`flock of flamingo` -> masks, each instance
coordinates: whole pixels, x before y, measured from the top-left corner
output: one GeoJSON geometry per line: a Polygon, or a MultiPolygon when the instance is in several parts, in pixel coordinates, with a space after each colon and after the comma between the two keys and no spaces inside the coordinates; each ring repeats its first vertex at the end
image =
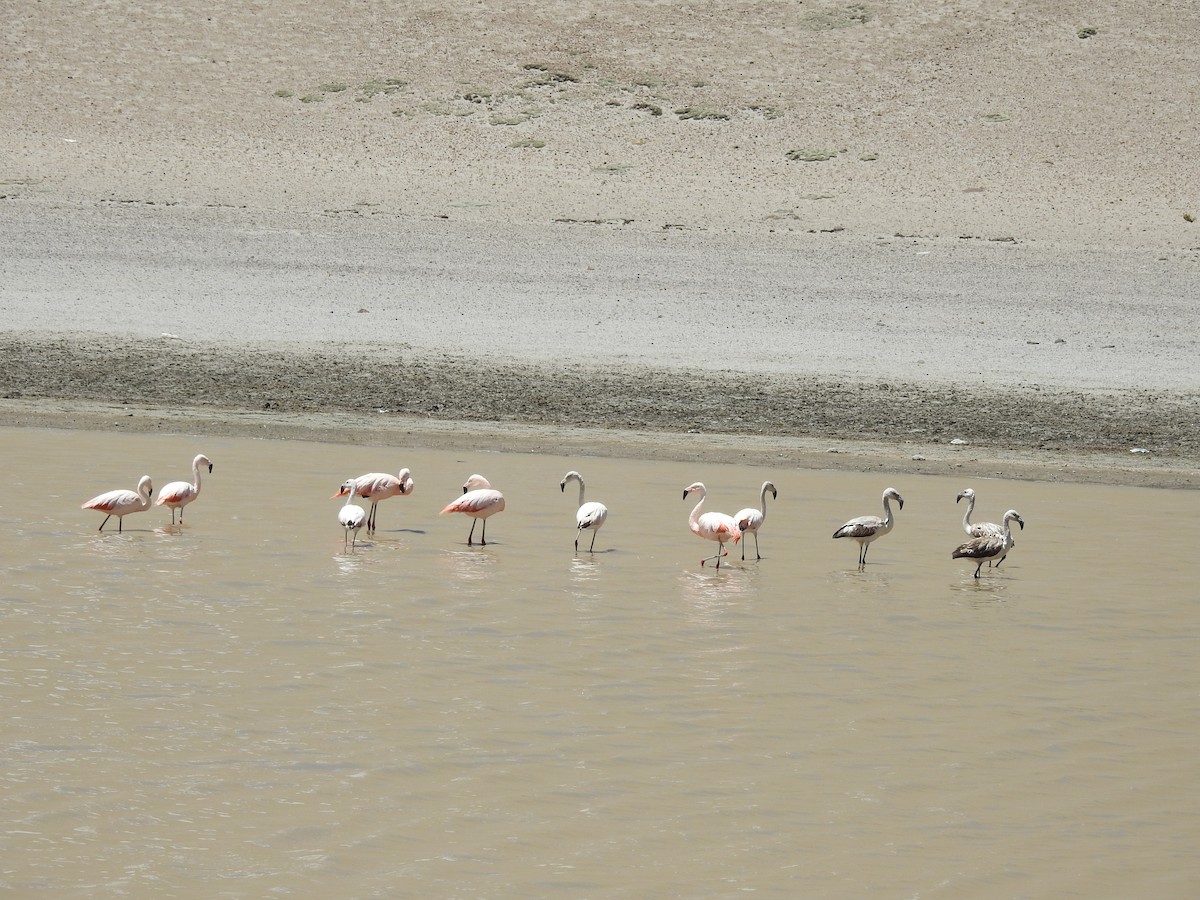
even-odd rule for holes
{"type": "MultiPolygon", "coordinates": [[[[683,490],[683,498],[693,495],[699,499],[688,518],[689,529],[700,538],[717,543],[717,553],[701,559],[701,566],[715,559],[717,569],[729,551],[726,545],[739,543],[746,534],[754,535],[756,560],[761,558],[757,536],[767,516],[767,494],[776,500],[779,492],[771,481],[762,482],[759,507],[746,507],[732,516],[718,512],[701,512],[707,491],[703,482],[695,482],[683,490]]],[[[378,503],[391,497],[410,495],[415,487],[410,469],[404,468],[397,474],[369,473],[344,481],[332,498],[347,497],[336,518],[344,531],[344,545],[354,550],[359,532],[366,526],[368,535],[375,532],[378,503]],[[369,511],[352,502],[357,498],[370,502],[369,511]]],[[[1014,545],[1012,521],[1024,528],[1024,519],[1012,508],[1005,513],[1002,523],[970,523],[976,501],[975,492],[970,487],[960,492],[955,501],[968,500],[962,525],[969,538],[955,549],[951,556],[977,562],[974,577],[979,578],[984,563],[998,568],[1014,545]]],[[[472,519],[467,545],[473,545],[475,527],[482,521],[480,544],[486,546],[487,519],[505,509],[505,497],[480,474],[472,474],[462,486],[462,494],[443,507],[441,514],[460,513],[472,519]]],[[[889,487],[882,494],[884,516],[867,515],[851,519],[833,533],[833,539],[850,538],[858,543],[858,567],[864,568],[870,544],[894,530],[893,499],[902,510],[905,502],[897,490],[889,487]]],[[[98,531],[114,516],[118,517],[118,531],[123,530],[123,516],[149,509],[154,488],[148,475],[141,478],[135,491],[121,489],[104,492],[81,505],[107,514],[98,531]]],[[[560,489],[565,493],[568,482],[578,482],[575,548],[577,553],[584,530],[592,532],[588,552],[593,552],[597,533],[607,521],[608,509],[603,503],[585,500],[585,482],[579,472],[571,469],[561,480],[560,489]]],[[[193,482],[177,481],[164,485],[153,505],[170,507],[174,526],[176,509],[182,526],[185,507],[200,496],[202,469],[212,472],[214,464],[202,453],[192,460],[193,482]]],[[[742,561],[747,546],[742,544],[742,561]]]]}

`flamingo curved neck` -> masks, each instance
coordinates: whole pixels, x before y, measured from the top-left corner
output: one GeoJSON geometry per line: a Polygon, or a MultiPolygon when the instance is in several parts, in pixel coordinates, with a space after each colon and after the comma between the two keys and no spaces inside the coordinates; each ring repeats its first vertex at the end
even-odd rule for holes
{"type": "Polygon", "coordinates": [[[974,495],[967,495],[968,503],[964,516],[963,521],[964,530],[969,532],[971,527],[970,518],[973,512],[975,501],[974,495]]]}

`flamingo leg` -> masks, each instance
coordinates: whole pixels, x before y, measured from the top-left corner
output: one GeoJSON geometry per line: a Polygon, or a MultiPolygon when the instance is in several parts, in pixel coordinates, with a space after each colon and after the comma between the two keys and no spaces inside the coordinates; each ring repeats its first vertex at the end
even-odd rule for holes
{"type": "Polygon", "coordinates": [[[481,530],[481,546],[486,546],[486,519],[482,519],[483,523],[481,530]]]}
{"type": "Polygon", "coordinates": [[[106,517],[101,524],[98,530],[103,531],[104,526],[111,517],[111,514],[107,516],[106,517]]]}
{"type": "Polygon", "coordinates": [[[589,547],[589,552],[594,552],[594,544],[596,537],[596,532],[593,530],[591,543],[589,547]]]}
{"type": "Polygon", "coordinates": [[[579,546],[579,536],[581,532],[581,528],[577,528],[577,535],[575,541],[575,550],[578,554],[579,546]]]}
{"type": "Polygon", "coordinates": [[[757,535],[757,532],[754,533],[755,538],[756,550],[756,559],[761,560],[761,555],[759,551],[759,547],[757,535]]]}
{"type": "Polygon", "coordinates": [[[468,539],[468,546],[473,546],[473,535],[474,529],[479,519],[473,519],[468,539]]]}
{"type": "Polygon", "coordinates": [[[976,570],[974,574],[974,578],[979,579],[980,577],[980,571],[983,563],[982,559],[977,566],[976,570]]]}

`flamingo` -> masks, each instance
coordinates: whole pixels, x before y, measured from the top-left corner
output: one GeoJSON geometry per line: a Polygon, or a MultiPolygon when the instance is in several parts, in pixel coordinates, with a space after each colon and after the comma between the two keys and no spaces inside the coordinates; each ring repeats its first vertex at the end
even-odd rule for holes
{"type": "Polygon", "coordinates": [[[472,546],[474,529],[478,520],[483,520],[484,524],[481,533],[481,545],[486,547],[486,518],[505,510],[505,499],[502,493],[492,488],[487,479],[478,474],[472,474],[463,485],[463,495],[450,503],[440,512],[444,514],[458,512],[472,517],[473,521],[468,539],[468,546],[472,546]]]}
{"type": "Polygon", "coordinates": [[[330,499],[347,495],[346,503],[339,509],[338,516],[339,524],[344,528],[344,548],[352,533],[353,539],[350,544],[352,550],[356,545],[357,534],[367,520],[366,514],[362,507],[351,503],[357,494],[357,479],[350,478],[343,483],[337,493],[330,499]]]}
{"type": "MultiPolygon", "coordinates": [[[[414,489],[414,484],[409,467],[405,467],[395,476],[384,473],[368,473],[353,479],[358,497],[372,502],[366,521],[368,535],[376,531],[376,510],[379,502],[390,497],[411,495],[414,489]]],[[[350,492],[344,483],[337,496],[343,496],[350,492]]]]}
{"type": "MultiPolygon", "coordinates": [[[[968,499],[968,506],[964,515],[963,522],[964,531],[972,538],[976,538],[988,536],[1003,536],[1005,530],[1004,526],[989,522],[973,523],[969,521],[974,509],[976,499],[975,492],[970,488],[966,488],[957,495],[956,503],[964,498],[968,499]]],[[[996,565],[1003,561],[1006,554],[1001,556],[996,565]]],[[[988,560],[989,569],[992,565],[992,561],[988,560]]]]}
{"type": "Polygon", "coordinates": [[[953,551],[952,558],[966,558],[978,561],[973,577],[979,579],[983,562],[992,560],[999,556],[1002,561],[1007,552],[1014,544],[1011,531],[1011,521],[1017,521],[1023,531],[1024,521],[1017,511],[1010,509],[1004,514],[1003,529],[1000,534],[989,533],[968,540],[953,551]]]}
{"type": "Polygon", "coordinates": [[[710,559],[717,559],[716,566],[719,570],[721,557],[728,553],[724,545],[730,541],[737,543],[741,538],[741,531],[734,518],[726,514],[715,512],[699,513],[706,497],[706,486],[700,482],[696,482],[683,490],[683,498],[686,499],[690,493],[697,493],[700,499],[691,512],[689,518],[689,527],[692,532],[701,538],[718,542],[719,550],[715,555],[701,560],[701,567],[710,559]]]}
{"type": "Polygon", "coordinates": [[[108,513],[97,530],[102,531],[105,524],[114,515],[118,517],[119,533],[123,530],[123,517],[128,514],[147,510],[150,506],[153,487],[150,476],[144,474],[139,481],[136,492],[123,489],[108,491],[89,500],[81,505],[81,509],[94,509],[108,513]]]}
{"type": "MultiPolygon", "coordinates": [[[[764,481],[761,488],[760,508],[745,508],[736,513],[734,517],[743,535],[748,532],[754,534],[756,545],[756,559],[761,559],[758,544],[758,532],[765,520],[766,514],[766,497],[769,491],[773,499],[777,499],[777,491],[773,483],[769,481],[764,481]]],[[[742,559],[745,560],[745,543],[742,543],[742,559]]]]}
{"type": "Polygon", "coordinates": [[[172,525],[175,525],[175,510],[179,509],[179,524],[183,524],[184,507],[198,498],[201,490],[201,467],[206,465],[209,473],[213,471],[213,466],[209,459],[203,454],[199,454],[193,459],[192,468],[194,482],[176,481],[165,485],[160,491],[155,505],[166,505],[172,510],[172,525]]]}
{"type": "Polygon", "coordinates": [[[580,472],[572,470],[567,472],[560,484],[560,489],[565,493],[566,484],[572,480],[579,482],[579,505],[576,515],[577,534],[575,542],[575,548],[578,553],[579,536],[584,529],[592,529],[592,538],[589,552],[593,552],[596,533],[604,524],[608,515],[608,509],[604,504],[597,502],[584,502],[585,486],[580,472]]]}
{"type": "Polygon", "coordinates": [[[895,522],[889,500],[895,499],[902,510],[905,502],[896,489],[890,487],[884,490],[882,497],[885,515],[882,519],[876,516],[863,516],[852,519],[835,531],[831,537],[836,538],[851,537],[859,543],[859,568],[865,567],[865,560],[870,543],[887,534],[893,529],[895,522]]]}

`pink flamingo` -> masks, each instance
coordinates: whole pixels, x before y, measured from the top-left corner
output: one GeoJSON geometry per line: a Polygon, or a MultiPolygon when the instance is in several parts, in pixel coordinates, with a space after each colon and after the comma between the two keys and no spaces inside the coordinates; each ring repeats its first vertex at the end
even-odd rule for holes
{"type": "Polygon", "coordinates": [[[717,559],[716,566],[719,570],[721,557],[728,553],[724,545],[730,541],[737,543],[741,538],[741,531],[734,518],[726,514],[715,512],[699,513],[706,497],[706,488],[703,483],[697,482],[684,489],[683,494],[685,500],[691,492],[698,494],[700,499],[689,515],[689,529],[699,537],[718,542],[719,548],[715,555],[701,560],[701,566],[711,559],[717,559]]]}
{"type": "MultiPolygon", "coordinates": [[[[773,499],[777,499],[777,491],[773,483],[766,480],[761,486],[760,503],[760,508],[745,508],[736,513],[734,518],[743,534],[749,532],[754,534],[756,549],[756,559],[761,559],[758,542],[758,532],[765,520],[766,514],[766,497],[769,491],[773,499]]],[[[746,545],[743,541],[742,548],[742,559],[745,560],[745,549],[746,545]]]]}
{"type": "Polygon", "coordinates": [[[577,534],[575,542],[575,548],[578,552],[579,537],[583,529],[589,529],[593,532],[589,552],[593,552],[596,533],[604,524],[608,515],[608,508],[603,504],[595,501],[585,502],[585,485],[580,472],[572,470],[565,475],[560,484],[560,489],[565,493],[566,484],[573,480],[579,483],[579,505],[576,515],[577,534]]]}
{"type": "Polygon", "coordinates": [[[102,531],[105,524],[114,515],[118,517],[120,533],[123,529],[123,517],[128,514],[147,510],[150,506],[153,487],[150,476],[144,474],[139,481],[136,492],[123,489],[108,491],[89,500],[81,505],[81,509],[93,509],[106,512],[106,516],[98,530],[102,531]]]}
{"type": "Polygon", "coordinates": [[[889,533],[893,528],[895,523],[889,500],[895,499],[902,510],[904,501],[900,494],[893,488],[888,487],[883,493],[884,518],[873,516],[862,516],[850,520],[832,535],[834,539],[849,537],[855,539],[859,545],[859,553],[858,564],[860,568],[864,567],[866,556],[870,543],[889,533]]]}
{"type": "Polygon", "coordinates": [[[344,548],[352,533],[354,537],[350,544],[352,551],[356,544],[357,534],[367,520],[365,511],[360,506],[351,503],[357,494],[356,479],[350,478],[343,483],[338,493],[332,496],[337,497],[348,495],[345,503],[338,512],[338,520],[344,531],[344,548]]]}
{"type": "Polygon", "coordinates": [[[474,527],[480,519],[484,522],[481,534],[481,545],[486,547],[486,518],[505,510],[505,499],[502,493],[492,488],[486,478],[478,474],[472,474],[463,485],[463,495],[446,506],[440,513],[444,514],[458,512],[472,517],[473,521],[468,539],[468,546],[472,546],[474,527]]]}
{"type": "Polygon", "coordinates": [[[193,459],[192,467],[194,482],[177,481],[169,483],[161,489],[155,504],[159,506],[166,505],[172,510],[172,525],[175,525],[175,510],[179,509],[179,524],[183,524],[184,507],[197,499],[201,491],[201,467],[206,465],[209,473],[213,471],[213,466],[209,459],[203,454],[199,454],[193,459]]]}
{"type": "MultiPolygon", "coordinates": [[[[376,510],[379,502],[394,496],[410,496],[414,489],[414,482],[409,468],[405,467],[395,476],[384,473],[368,473],[353,479],[358,497],[371,502],[370,510],[366,520],[368,535],[376,531],[376,510]]],[[[337,496],[343,496],[351,492],[344,483],[337,496]]]]}

